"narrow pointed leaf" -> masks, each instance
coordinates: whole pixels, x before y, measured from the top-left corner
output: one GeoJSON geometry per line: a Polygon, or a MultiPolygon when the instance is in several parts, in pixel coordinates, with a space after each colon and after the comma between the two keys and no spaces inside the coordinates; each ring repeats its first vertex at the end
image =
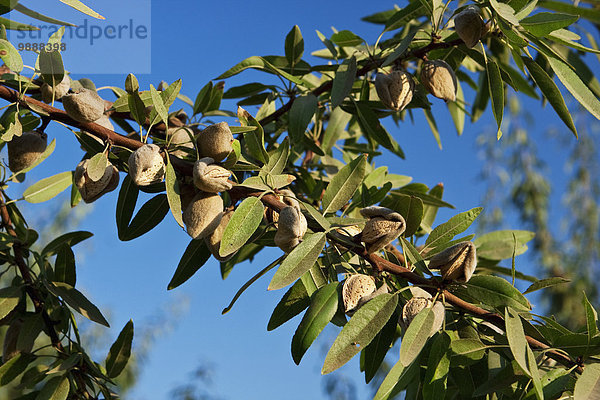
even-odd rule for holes
{"type": "Polygon", "coordinates": [[[180,260],[176,270],[171,280],[168,285],[167,289],[170,290],[175,288],[186,282],[189,278],[195,274],[197,270],[205,264],[211,257],[211,253],[204,240],[191,240],[180,260]]]}
{"type": "Polygon", "coordinates": [[[69,380],[67,376],[57,376],[48,380],[38,395],[37,394],[36,400],[66,400],[68,397],[70,389],[70,384],[69,380]]]}
{"type": "Polygon", "coordinates": [[[171,212],[177,223],[182,227],[184,227],[182,216],[182,210],[180,192],[179,183],[174,169],[171,163],[169,161],[166,166],[165,179],[166,192],[167,198],[171,212]]]}
{"type": "Polygon", "coordinates": [[[288,129],[290,137],[293,143],[301,141],[304,136],[304,133],[317,109],[318,103],[316,96],[309,94],[296,98],[293,103],[289,112],[289,122],[288,129]]]}
{"type": "Polygon", "coordinates": [[[223,258],[235,252],[245,244],[256,230],[262,220],[264,211],[264,207],[261,201],[255,197],[248,197],[238,206],[230,220],[223,234],[219,252],[223,258]]]}
{"type": "Polygon", "coordinates": [[[563,84],[569,91],[595,118],[600,119],[600,100],[592,93],[587,84],[583,82],[579,76],[572,70],[568,64],[550,54],[547,59],[551,67],[563,84]]]}
{"type": "Polygon", "coordinates": [[[374,378],[384,360],[386,355],[392,344],[395,338],[396,329],[398,324],[398,312],[396,312],[388,321],[384,327],[364,350],[364,364],[365,380],[367,384],[374,378]]]}
{"type": "Polygon", "coordinates": [[[384,379],[372,400],[389,400],[393,399],[412,382],[415,375],[419,370],[417,363],[412,363],[409,367],[405,367],[400,361],[398,361],[392,368],[384,379]]]}
{"type": "Polygon", "coordinates": [[[284,295],[273,311],[267,326],[267,330],[270,331],[278,327],[300,313],[310,305],[310,297],[301,279],[299,279],[284,295]]]}
{"type": "Polygon", "coordinates": [[[85,317],[104,326],[109,327],[108,323],[98,308],[87,299],[83,294],[73,287],[63,282],[54,282],[48,285],[49,290],[57,296],[59,296],[73,309],[85,317]]]}
{"type": "Polygon", "coordinates": [[[78,0],[58,0],[61,2],[85,14],[98,19],[105,19],[103,16],[96,12],[80,1],[78,0]]]}
{"type": "Polygon", "coordinates": [[[92,181],[96,182],[100,180],[104,175],[108,162],[107,154],[103,152],[94,155],[88,162],[86,171],[88,176],[92,181]]]}
{"type": "Polygon", "coordinates": [[[85,231],[74,231],[62,235],[56,238],[46,245],[42,251],[42,254],[49,256],[56,254],[59,249],[65,244],[71,247],[93,236],[93,233],[85,231]]]}
{"type": "Polygon", "coordinates": [[[364,179],[366,167],[366,155],[361,155],[338,171],[329,184],[323,196],[323,202],[324,214],[335,212],[344,206],[352,197],[364,179]]]}
{"type": "Polygon", "coordinates": [[[478,302],[501,309],[502,308],[508,306],[520,311],[528,311],[532,308],[528,301],[519,290],[512,286],[509,282],[502,278],[490,275],[477,275],[472,277],[470,281],[466,284],[466,288],[459,289],[456,294],[463,293],[474,302],[478,302]]]}
{"type": "Polygon", "coordinates": [[[8,287],[0,289],[0,319],[5,317],[18,305],[21,294],[21,289],[17,287],[8,287]]]}
{"type": "Polygon", "coordinates": [[[321,288],[314,293],[310,301],[310,305],[293,336],[291,346],[292,357],[295,363],[299,364],[304,354],[312,344],[317,337],[334,316],[338,308],[338,300],[339,294],[338,292],[339,282],[333,282],[321,288]]]}
{"type": "Polygon", "coordinates": [[[501,127],[503,118],[504,102],[504,86],[498,65],[492,60],[488,59],[486,63],[486,68],[488,81],[488,85],[492,106],[492,110],[497,123],[498,129],[497,139],[498,139],[502,136],[501,127]]]}
{"type": "Polygon", "coordinates": [[[478,207],[459,214],[451,218],[449,221],[438,226],[432,231],[426,240],[425,245],[425,249],[421,252],[423,253],[440,246],[448,242],[458,234],[465,231],[473,222],[484,208],[478,207]]]}
{"type": "Polygon", "coordinates": [[[322,370],[322,374],[327,374],[341,367],[372,341],[385,325],[393,314],[398,303],[398,299],[397,295],[384,293],[376,297],[361,307],[345,325],[333,344],[326,356],[322,370]]]}
{"type": "Polygon", "coordinates": [[[269,285],[268,290],[276,290],[284,287],[294,282],[313,266],[325,245],[326,239],[326,235],[323,231],[310,235],[306,235],[303,240],[285,259],[274,275],[269,285]]]}
{"type": "Polygon", "coordinates": [[[74,254],[70,246],[65,244],[66,245],[61,246],[58,251],[55,263],[54,281],[63,282],[75,287],[76,281],[76,270],[75,259],[74,254]]]}
{"type": "Polygon", "coordinates": [[[296,24],[291,30],[286,37],[285,42],[285,54],[289,64],[293,67],[295,65],[300,61],[303,55],[304,49],[304,41],[299,27],[296,24]]]}
{"type": "Polygon", "coordinates": [[[241,287],[236,293],[227,307],[222,310],[222,314],[228,313],[232,308],[235,303],[243,293],[247,289],[255,282],[275,267],[280,263],[283,257],[280,257],[263,269],[256,274],[241,287]]]}
{"type": "Polygon", "coordinates": [[[508,306],[505,310],[506,334],[511,352],[516,361],[523,371],[529,375],[530,373],[527,362],[527,343],[524,332],[522,323],[519,315],[508,306]]]}
{"type": "Polygon", "coordinates": [[[119,239],[123,241],[126,240],[127,230],[135,209],[139,192],[138,188],[127,174],[122,183],[117,202],[116,209],[116,220],[118,235],[119,239]]]}
{"type": "Polygon", "coordinates": [[[286,137],[279,146],[273,154],[269,156],[269,161],[263,169],[268,173],[275,175],[282,174],[287,164],[288,159],[290,151],[290,142],[289,137],[286,137]]]}
{"type": "Polygon", "coordinates": [[[551,277],[553,278],[548,278],[537,281],[531,284],[522,294],[527,294],[535,291],[560,284],[569,282],[569,280],[561,277],[551,277]]]}
{"type": "Polygon", "coordinates": [[[129,241],[141,236],[156,227],[164,218],[169,211],[169,205],[167,195],[163,193],[161,193],[152,198],[143,205],[138,212],[127,229],[125,236],[122,240],[129,241]]]}
{"type": "Polygon", "coordinates": [[[569,111],[566,106],[564,99],[558,88],[552,79],[538,63],[528,57],[522,56],[522,59],[533,79],[557,114],[565,124],[574,134],[577,138],[577,131],[569,111]]]}
{"type": "Polygon", "coordinates": [[[425,345],[431,333],[435,318],[432,308],[428,307],[417,314],[408,327],[402,339],[400,350],[400,361],[403,366],[408,367],[418,356],[425,345]]]}
{"type": "Polygon", "coordinates": [[[41,180],[33,184],[23,192],[23,198],[30,203],[39,203],[44,202],[53,198],[72,185],[73,180],[72,175],[73,175],[72,171],[66,171],[41,180]]]}
{"type": "Polygon", "coordinates": [[[334,78],[331,93],[331,103],[333,108],[339,106],[350,92],[356,77],[356,71],[357,67],[356,58],[352,56],[339,65],[334,78]]]}
{"type": "Polygon", "coordinates": [[[105,361],[106,373],[109,378],[115,378],[119,376],[126,366],[131,354],[132,345],[134,334],[134,325],[132,320],[129,320],[121,331],[116,340],[112,345],[105,361]]]}
{"type": "Polygon", "coordinates": [[[600,392],[600,364],[587,364],[581,376],[576,381],[574,393],[574,400],[580,400],[597,399],[600,392]]]}

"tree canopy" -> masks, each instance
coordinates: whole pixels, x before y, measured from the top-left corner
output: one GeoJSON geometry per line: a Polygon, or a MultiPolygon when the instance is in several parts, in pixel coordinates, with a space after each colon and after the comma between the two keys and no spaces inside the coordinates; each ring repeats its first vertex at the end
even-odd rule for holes
{"type": "MultiPolygon", "coordinates": [[[[110,321],[78,288],[74,246],[92,236],[92,232],[72,231],[40,244],[39,233],[27,223],[18,206],[42,203],[70,189],[72,206],[93,202],[109,191],[119,190],[115,210],[118,239],[133,241],[172,217],[191,238],[166,287],[170,290],[184,284],[211,258],[219,259],[222,278],[267,247],[279,247],[283,252],[241,287],[223,313],[227,313],[250,285],[274,270],[267,289],[283,292],[266,328],[272,330],[303,314],[291,341],[292,360],[298,364],[326,326],[332,324],[342,328],[323,360],[322,374],[330,374],[358,355],[367,384],[379,373],[383,379],[373,398],[390,399],[404,392],[406,398],[594,398],[598,396],[600,340],[595,309],[584,293],[577,305],[586,319],[575,329],[550,316],[535,314],[526,295],[539,290],[560,288],[568,282],[556,268],[547,276],[526,276],[516,268],[515,257],[527,251],[529,243],[546,252],[545,221],[532,211],[537,206],[529,186],[516,187],[515,197],[536,232],[519,229],[489,231],[477,236],[465,233],[482,212],[481,206],[467,210],[443,200],[444,186],[416,182],[377,162],[384,152],[404,159],[401,140],[380,122],[387,117],[400,127],[422,112],[439,144],[441,135],[431,104],[444,101],[459,135],[468,121],[474,124],[489,107],[497,125],[493,137],[503,145],[511,128],[505,108],[511,96],[525,96],[548,103],[577,141],[580,135],[563,94],[568,92],[588,115],[600,120],[600,87],[590,58],[600,53],[596,41],[600,10],[594,2],[577,4],[548,0],[458,3],[435,0],[416,0],[364,18],[382,27],[380,37],[372,44],[347,29],[328,36],[318,33],[324,47],[313,52],[323,63],[308,64],[301,29],[294,25],[284,39],[284,55],[251,56],[205,84],[196,96],[187,97],[181,80],[143,88],[133,73],[123,77],[123,87],[111,87],[115,101],[102,98],[90,78],[72,79],[60,53],[65,22],[35,12],[14,1],[0,6],[3,15],[13,10],[57,26],[46,42],[29,49],[37,54],[36,64],[26,68],[19,51],[10,41],[6,29],[30,30],[36,27],[0,18],[1,98],[7,102],[0,120],[1,146],[6,149],[8,165],[2,165],[0,257],[3,266],[0,311],[4,343],[0,380],[22,399],[119,399],[118,377],[126,370],[134,338],[134,321],[127,322],[104,360],[94,360],[79,332],[76,314],[107,327],[110,321]],[[60,123],[81,142],[81,163],[31,184],[24,176],[53,154],[57,143],[44,132],[49,124],[60,123]],[[264,79],[229,88],[228,79],[249,69],[264,71],[264,79]],[[447,222],[435,219],[440,208],[457,209],[447,222]],[[516,278],[532,281],[523,293],[514,286],[516,278]],[[222,99],[236,100],[237,109],[226,109],[222,99]],[[174,110],[175,100],[188,104],[184,110],[174,110]],[[394,364],[388,372],[381,368],[384,359],[394,364]],[[399,341],[399,356],[389,351],[399,341]]],[[[95,19],[103,17],[77,0],[63,2],[95,19]]],[[[581,233],[574,231],[575,245],[583,246],[581,233]]],[[[567,254],[556,252],[557,263],[567,254]]]]}

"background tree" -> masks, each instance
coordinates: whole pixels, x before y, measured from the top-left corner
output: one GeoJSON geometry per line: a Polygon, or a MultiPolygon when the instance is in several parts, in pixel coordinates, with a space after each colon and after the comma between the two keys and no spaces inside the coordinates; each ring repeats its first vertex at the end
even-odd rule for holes
{"type": "MultiPolygon", "coordinates": [[[[414,2],[401,9],[375,14],[368,19],[385,25],[389,38],[370,46],[349,30],[322,39],[327,49],[316,53],[336,63],[309,66],[302,58],[304,47],[300,30],[295,26],[286,37],[286,56],[250,57],[218,77],[223,80],[252,67],[279,77],[281,84],[255,82],[224,91],[224,84],[208,82],[192,103],[191,117],[167,111],[181,90],[180,81],[141,92],[135,76],[128,75],[123,89],[113,89],[118,98],[106,112],[89,79],[70,82],[73,93],[61,99],[68,113],[36,100],[40,96],[53,103],[65,76],[60,56],[60,30],[39,52],[39,69],[33,77],[23,77],[19,53],[5,40],[0,53],[7,67],[0,96],[11,102],[2,119],[13,176],[7,172],[3,194],[4,255],[11,284],[2,290],[4,322],[8,324],[1,376],[5,384],[19,377],[28,397],[81,398],[113,397],[113,379],[121,374],[130,352],[134,324],[127,323],[103,365],[92,361],[83,347],[71,309],[100,324],[109,324],[101,313],[77,288],[72,246],[90,235],[77,232],[60,236],[36,251],[32,246],[37,238],[5,191],[53,152],[53,141],[41,154],[19,160],[14,149],[31,150],[44,139],[44,129],[54,120],[76,128],[87,160],[74,173],[67,171],[30,185],[19,199],[38,204],[72,186],[72,202],[91,201],[115,186],[116,169],[130,172],[121,185],[116,209],[119,239],[132,240],[156,227],[169,213],[194,236],[168,287],[173,288],[187,281],[208,258],[234,256],[221,264],[223,276],[265,247],[276,244],[290,254],[278,257],[249,283],[280,265],[269,286],[271,290],[293,285],[274,311],[268,328],[273,329],[308,308],[292,340],[292,356],[297,363],[328,322],[344,327],[325,358],[324,374],[337,369],[360,351],[367,381],[375,375],[392,342],[401,337],[400,356],[374,397],[387,398],[409,387],[408,396],[434,398],[444,394],[463,397],[491,395],[554,397],[575,391],[575,397],[586,398],[598,381],[596,312],[585,299],[586,333],[570,331],[552,319],[533,315],[528,300],[499,274],[517,277],[513,257],[523,252],[533,235],[523,231],[502,231],[456,239],[479,215],[481,208],[461,212],[443,224],[434,223],[438,207],[452,207],[442,200],[443,187],[414,183],[375,164],[381,146],[403,158],[403,150],[378,120],[390,114],[398,123],[412,113],[423,112],[439,138],[425,87],[446,100],[459,131],[464,124],[466,105],[453,77],[477,89],[470,115],[476,120],[490,102],[501,138],[506,85],[533,96],[543,96],[576,135],[574,122],[552,77],[553,73],[595,118],[600,104],[590,89],[594,81],[578,51],[597,51],[583,46],[567,28],[581,15],[593,21],[596,9],[549,2],[539,4],[555,13],[537,12],[536,3],[508,4],[494,2],[478,4],[483,8],[449,8],[436,2],[414,2]],[[350,279],[363,279],[377,296],[348,299],[350,279]],[[223,97],[239,98],[242,106],[262,105],[254,117],[240,107],[236,113],[219,109],[223,97]],[[205,241],[225,215],[231,220],[223,227],[221,242],[205,241]],[[156,193],[133,215],[140,191],[156,193]],[[216,117],[237,117],[241,126],[214,124],[216,117]],[[107,115],[129,136],[106,128],[107,115]],[[35,339],[43,333],[52,345],[38,348],[35,339]],[[513,258],[512,270],[498,267],[499,261],[513,258]],[[402,233],[397,249],[388,243],[402,233]],[[223,140],[231,129],[237,140],[223,140]],[[222,197],[205,193],[223,189],[222,197]],[[439,267],[444,279],[429,271],[439,267]],[[427,306],[410,312],[415,302],[427,306]],[[232,170],[234,183],[225,181],[232,170]],[[222,214],[222,200],[230,213],[222,214]],[[406,71],[420,78],[417,84],[406,71]],[[380,203],[385,209],[369,207],[380,203]]],[[[564,282],[559,277],[535,281],[528,292],[564,282]]],[[[71,2],[87,14],[95,12],[71,2]]]]}

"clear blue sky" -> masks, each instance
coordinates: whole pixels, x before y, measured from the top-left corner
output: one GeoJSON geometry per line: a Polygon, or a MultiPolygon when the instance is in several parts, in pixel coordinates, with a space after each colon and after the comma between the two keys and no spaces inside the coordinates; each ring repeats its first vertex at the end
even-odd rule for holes
{"type": "MultiPolygon", "coordinates": [[[[98,200],[79,228],[96,233],[90,244],[81,246],[77,285],[102,309],[109,309],[111,329],[105,332],[112,340],[131,317],[138,328],[151,319],[154,313],[170,304],[189,302],[187,310],[177,321],[170,333],[158,339],[143,368],[138,386],[128,399],[169,399],[168,391],[189,379],[189,373],[203,361],[214,367],[214,385],[210,392],[229,399],[314,399],[323,397],[320,370],[325,352],[335,337],[337,329],[326,330],[304,357],[300,366],[294,365],[290,353],[290,341],[299,319],[294,319],[272,333],[266,331],[267,320],[284,291],[266,292],[269,276],[261,279],[243,295],[230,313],[222,317],[221,311],[242,284],[280,254],[280,250],[265,251],[251,263],[239,264],[225,282],[220,279],[218,262],[211,260],[189,281],[175,290],[167,292],[166,287],[189,240],[169,214],[159,229],[128,243],[118,242],[114,218],[117,195],[116,190],[98,200]]],[[[65,55],[66,68],[74,71],[74,78],[89,77],[99,86],[122,85],[128,71],[136,74],[143,90],[163,80],[170,82],[182,77],[184,94],[193,99],[204,84],[248,56],[282,54],[285,35],[295,23],[301,28],[305,41],[305,58],[311,63],[310,51],[323,48],[314,30],[330,35],[332,27],[352,30],[373,44],[379,33],[379,27],[360,21],[360,17],[393,7],[392,2],[336,1],[182,1],[86,1],[88,5],[106,17],[106,21],[87,20],[101,28],[131,19],[147,28],[147,37],[136,41],[132,50],[126,41],[89,44],[83,39],[74,40],[72,50],[77,57],[65,55]],[[92,74],[99,70],[109,70],[110,74],[92,74]]],[[[398,128],[386,120],[386,126],[404,149],[408,159],[401,160],[388,154],[378,162],[388,165],[391,172],[413,176],[414,180],[432,186],[441,181],[446,187],[445,198],[461,211],[477,206],[484,187],[476,181],[482,162],[476,157],[475,136],[486,130],[494,134],[490,109],[474,126],[467,122],[464,135],[458,139],[448,113],[440,100],[433,99],[445,150],[439,150],[423,118],[419,115],[414,125],[407,121],[398,128]]],[[[29,177],[29,181],[74,168],[82,155],[74,138],[68,130],[56,125],[48,131],[58,142],[56,153],[29,177]]],[[[83,17],[57,1],[39,0],[24,2],[29,7],[42,10],[54,17],[82,23],[83,17]]],[[[358,374],[358,357],[340,371],[353,379],[361,390],[359,398],[365,398],[364,378],[358,374]]],[[[559,119],[536,103],[527,103],[545,122],[540,128],[550,125],[562,126],[559,119]]],[[[248,82],[261,74],[250,70],[226,82],[226,88],[248,82]]],[[[30,219],[48,209],[44,204],[26,207],[30,219]]],[[[453,214],[444,210],[437,221],[441,223],[453,214]]],[[[189,110],[183,103],[177,102],[173,107],[189,110]]],[[[111,100],[111,93],[107,90],[100,93],[111,100]]],[[[234,104],[224,103],[234,110],[234,104]]]]}

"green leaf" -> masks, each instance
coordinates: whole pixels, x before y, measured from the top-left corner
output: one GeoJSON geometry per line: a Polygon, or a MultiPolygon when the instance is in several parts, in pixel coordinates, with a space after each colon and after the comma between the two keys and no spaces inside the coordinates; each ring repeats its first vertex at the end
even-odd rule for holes
{"type": "Polygon", "coordinates": [[[47,286],[48,288],[54,295],[59,296],[72,308],[79,313],[90,320],[105,326],[110,327],[107,321],[97,307],[93,304],[80,292],[72,286],[62,282],[53,282],[47,286]]]}
{"type": "Polygon", "coordinates": [[[431,334],[435,318],[432,308],[426,307],[417,314],[411,322],[403,336],[400,349],[400,362],[407,368],[418,356],[425,345],[431,334]]]}
{"type": "Polygon", "coordinates": [[[260,271],[244,284],[236,293],[227,307],[222,310],[222,315],[228,313],[244,291],[260,278],[263,276],[280,263],[283,257],[283,256],[274,261],[266,267],[260,271]]]}
{"type": "Polygon", "coordinates": [[[302,85],[305,83],[300,79],[276,67],[264,58],[256,56],[252,56],[237,64],[215,79],[225,79],[238,74],[243,71],[249,68],[261,70],[272,74],[279,75],[296,84],[302,85]]]}
{"type": "Polygon", "coordinates": [[[377,144],[381,145],[395,154],[404,159],[404,154],[396,142],[380,123],[378,117],[368,104],[364,102],[356,102],[356,108],[360,126],[365,135],[377,144]]]}
{"type": "Polygon", "coordinates": [[[56,238],[46,245],[42,251],[41,255],[53,256],[51,255],[57,254],[61,247],[65,244],[71,247],[77,244],[82,241],[87,239],[93,236],[93,233],[86,231],[74,231],[62,235],[56,238]]]}
{"type": "Polygon", "coordinates": [[[547,55],[547,59],[551,67],[563,84],[569,91],[595,118],[600,119],[600,102],[591,91],[586,83],[584,83],[578,75],[572,70],[570,66],[563,61],[553,55],[547,55]]]}
{"type": "Polygon", "coordinates": [[[6,317],[18,304],[20,299],[21,293],[21,287],[8,287],[0,289],[0,319],[6,317]]]}
{"type": "Polygon", "coordinates": [[[503,118],[504,102],[504,86],[498,65],[493,60],[489,59],[486,62],[486,66],[488,85],[492,106],[492,110],[497,123],[498,129],[497,137],[499,140],[502,135],[501,126],[503,118]]]}
{"type": "Polygon", "coordinates": [[[263,167],[263,171],[267,173],[275,175],[282,174],[287,164],[288,159],[290,151],[290,142],[289,137],[286,137],[274,152],[269,156],[269,160],[267,164],[263,167]]]}
{"type": "Polygon", "coordinates": [[[175,288],[186,282],[189,278],[195,274],[197,270],[205,264],[211,256],[211,253],[204,240],[191,240],[180,260],[176,270],[171,280],[168,285],[167,289],[170,290],[175,288]]]}
{"type": "Polygon", "coordinates": [[[80,1],[78,0],[58,0],[61,2],[85,14],[95,18],[104,20],[105,18],[101,15],[90,8],[80,1]]]}
{"type": "Polygon", "coordinates": [[[390,65],[397,59],[407,50],[416,34],[418,31],[417,29],[413,29],[404,37],[400,43],[389,56],[387,56],[381,67],[385,67],[390,65]]]}
{"type": "Polygon", "coordinates": [[[423,259],[416,248],[407,240],[403,237],[401,241],[404,253],[412,265],[419,270],[424,273],[432,276],[433,274],[428,268],[425,263],[423,259]]]}
{"type": "Polygon", "coordinates": [[[176,221],[181,227],[184,227],[182,216],[182,209],[180,193],[179,183],[174,169],[168,157],[167,156],[168,161],[166,165],[165,180],[166,193],[169,206],[170,210],[176,221]]]}
{"type": "MultiPolygon", "coordinates": [[[[70,384],[69,380],[67,376],[58,376],[48,380],[40,392],[37,396],[35,400],[66,400],[68,397],[70,389],[70,384]]],[[[64,2],[64,0],[59,1],[64,2]]]]}
{"type": "Polygon", "coordinates": [[[154,110],[160,118],[165,124],[168,124],[168,111],[163,99],[161,95],[155,88],[151,83],[150,88],[151,97],[153,106],[154,106],[154,110]]]}
{"type": "Polygon", "coordinates": [[[344,131],[348,123],[352,117],[352,115],[347,113],[338,107],[334,109],[331,113],[327,126],[323,135],[322,145],[321,147],[324,152],[328,153],[333,147],[338,139],[344,131]]]}
{"type": "Polygon", "coordinates": [[[521,58],[536,84],[540,89],[545,97],[561,119],[565,124],[575,135],[577,137],[577,131],[572,119],[572,117],[558,88],[552,79],[540,65],[528,57],[522,56],[521,58]]]}
{"type": "Polygon", "coordinates": [[[463,293],[474,300],[493,307],[498,308],[509,306],[519,311],[529,311],[531,307],[528,301],[519,291],[507,281],[499,277],[488,275],[477,275],[472,277],[466,285],[466,289],[460,289],[456,292],[463,293]]]}
{"type": "Polygon", "coordinates": [[[121,240],[125,241],[129,241],[141,236],[156,227],[164,218],[169,211],[169,205],[167,195],[161,193],[152,198],[143,205],[131,222],[124,236],[121,240]]]}
{"type": "Polygon", "coordinates": [[[301,204],[307,211],[310,216],[325,230],[329,230],[331,226],[331,223],[322,215],[311,205],[307,203],[303,202],[301,202],[301,204]]]}
{"type": "Polygon", "coordinates": [[[10,359],[0,366],[0,386],[5,386],[11,382],[26,369],[30,362],[31,362],[36,358],[29,354],[23,353],[19,353],[10,359]]]}
{"type": "Polygon", "coordinates": [[[340,282],[333,282],[317,290],[311,298],[309,307],[293,336],[291,346],[292,357],[295,363],[299,364],[303,356],[313,342],[334,316],[338,308],[339,286],[340,282]]]}
{"type": "Polygon", "coordinates": [[[280,289],[294,282],[307,271],[311,268],[318,258],[325,245],[327,235],[323,232],[319,232],[311,235],[306,235],[301,243],[289,253],[278,269],[275,273],[268,287],[268,290],[275,290],[280,289]]]}
{"type": "Polygon", "coordinates": [[[289,112],[289,117],[288,132],[293,143],[301,141],[308,126],[313,116],[317,110],[318,102],[316,97],[311,93],[308,94],[295,99],[289,112]]]}
{"type": "Polygon", "coordinates": [[[376,297],[361,307],[345,325],[328,352],[322,368],[322,374],[327,374],[339,368],[349,361],[352,357],[360,351],[370,343],[386,324],[396,309],[398,302],[398,295],[385,293],[376,297]]]}
{"type": "Polygon", "coordinates": [[[512,25],[518,26],[519,22],[515,15],[515,11],[509,4],[501,3],[496,0],[490,0],[490,4],[500,17],[502,18],[512,25]]]}
{"type": "Polygon", "coordinates": [[[574,400],[579,400],[596,399],[598,394],[600,391],[600,364],[587,364],[581,375],[576,381],[574,393],[574,400]]]}
{"type": "Polygon", "coordinates": [[[13,71],[18,73],[23,70],[23,62],[19,52],[17,50],[8,40],[4,39],[0,39],[0,59],[13,71]]]}
{"type": "Polygon", "coordinates": [[[526,345],[528,366],[530,371],[530,373],[534,387],[534,390],[537,396],[538,400],[543,400],[544,396],[542,384],[540,377],[536,359],[534,354],[529,345],[526,345]]]}
{"type": "Polygon", "coordinates": [[[33,184],[23,192],[23,199],[30,203],[39,203],[44,202],[53,198],[72,185],[73,179],[72,175],[73,175],[72,171],[66,171],[41,180],[33,184]]]}
{"type": "Polygon", "coordinates": [[[407,369],[399,360],[392,368],[384,379],[372,400],[390,400],[394,398],[412,382],[414,377],[419,369],[418,363],[412,363],[407,369]]]}
{"type": "Polygon", "coordinates": [[[463,133],[464,129],[465,121],[466,116],[464,106],[465,103],[463,91],[459,81],[457,83],[456,102],[447,102],[446,104],[451,116],[457,132],[459,136],[463,133]]]}
{"type": "Polygon", "coordinates": [[[275,308],[271,316],[267,326],[267,330],[270,331],[278,327],[300,313],[310,305],[310,297],[301,279],[298,279],[294,285],[289,288],[275,308]]]}
{"type": "Polygon", "coordinates": [[[209,81],[198,93],[194,103],[193,110],[193,115],[205,112],[208,106],[210,100],[210,96],[213,86],[212,81],[209,81]]]}
{"type": "Polygon", "coordinates": [[[118,236],[121,241],[125,241],[127,236],[127,229],[133,215],[139,193],[139,189],[132,180],[129,175],[126,175],[122,183],[117,202],[116,209],[116,220],[118,236]]]}
{"type": "Polygon", "coordinates": [[[182,80],[178,79],[168,86],[167,88],[160,92],[160,96],[164,105],[167,109],[173,104],[176,99],[181,97],[179,93],[182,87],[182,80]]]}
{"type": "Polygon", "coordinates": [[[61,25],[67,26],[76,27],[76,25],[71,23],[56,19],[42,14],[28,8],[21,4],[15,4],[14,10],[37,20],[50,23],[50,24],[61,25]]]}
{"type": "Polygon", "coordinates": [[[462,365],[467,365],[471,364],[475,361],[482,359],[484,357],[487,346],[482,343],[479,339],[457,339],[452,341],[450,348],[452,352],[451,357],[453,364],[462,365]]]}
{"type": "Polygon", "coordinates": [[[75,257],[73,252],[70,246],[64,243],[58,250],[55,262],[54,281],[66,283],[74,287],[76,283],[76,270],[75,257]]]}
{"type": "MultiPolygon", "coordinates": [[[[127,102],[129,109],[131,115],[138,124],[143,125],[146,120],[146,106],[143,101],[141,97],[139,92],[135,91],[135,92],[127,94],[127,102]]],[[[113,103],[113,107],[115,106],[113,103]]]]}
{"type": "Polygon", "coordinates": [[[388,351],[391,347],[395,338],[396,329],[398,324],[398,317],[399,313],[397,309],[395,314],[391,317],[383,328],[363,351],[364,353],[364,364],[365,380],[367,384],[374,378],[382,363],[388,351]]]}
{"type": "Polygon", "coordinates": [[[465,231],[473,222],[484,208],[478,207],[452,217],[449,221],[438,226],[432,231],[426,240],[424,248],[421,253],[424,254],[447,243],[458,234],[465,231]]]}
{"type": "Polygon", "coordinates": [[[359,155],[358,157],[345,166],[333,177],[324,194],[322,202],[324,210],[324,214],[335,212],[344,206],[352,197],[364,179],[367,161],[365,155],[359,155]]]}
{"type": "Polygon", "coordinates": [[[363,43],[364,40],[352,32],[348,30],[343,30],[333,34],[331,37],[331,41],[341,47],[346,47],[357,46],[363,43]]]}
{"type": "Polygon", "coordinates": [[[59,51],[46,51],[44,47],[39,54],[39,66],[43,80],[47,83],[52,86],[58,85],[63,80],[65,73],[62,57],[59,51]]]}
{"type": "Polygon", "coordinates": [[[221,241],[219,252],[223,258],[233,253],[243,246],[249,240],[260,224],[262,220],[264,211],[264,207],[261,201],[255,197],[248,197],[242,201],[235,211],[224,231],[221,241]]]}
{"type": "Polygon", "coordinates": [[[104,176],[106,168],[108,164],[108,159],[106,153],[102,152],[96,154],[89,160],[86,171],[88,176],[92,181],[96,182],[100,180],[104,176]]]}
{"type": "Polygon", "coordinates": [[[527,362],[527,342],[520,317],[511,307],[506,307],[505,312],[506,335],[508,340],[510,350],[521,369],[528,375],[530,375],[530,373],[527,362]]]}
{"type": "Polygon", "coordinates": [[[527,294],[538,290],[553,286],[559,284],[570,282],[569,280],[561,277],[551,277],[553,278],[548,278],[537,281],[530,285],[522,294],[527,294]]]}
{"type": "Polygon", "coordinates": [[[304,49],[304,41],[299,27],[296,24],[290,31],[286,37],[285,42],[285,54],[289,64],[293,67],[295,65],[300,61],[303,55],[304,49]]]}
{"type": "Polygon", "coordinates": [[[126,366],[131,354],[132,343],[134,335],[134,325],[132,320],[130,319],[123,328],[119,334],[116,340],[112,345],[105,361],[106,373],[109,378],[115,378],[119,376],[126,366]]]}
{"type": "Polygon", "coordinates": [[[399,10],[390,18],[385,23],[386,27],[384,32],[392,31],[404,26],[409,21],[420,16],[425,15],[426,10],[424,4],[420,1],[413,1],[415,2],[408,3],[407,6],[399,10]]]}
{"type": "Polygon", "coordinates": [[[251,156],[264,164],[268,162],[269,156],[264,147],[264,130],[258,121],[248,112],[241,107],[238,107],[237,114],[240,121],[243,126],[253,126],[257,128],[256,130],[249,132],[243,134],[244,141],[249,151],[251,156]]]}
{"type": "Polygon", "coordinates": [[[580,16],[574,15],[564,14],[553,12],[541,12],[532,16],[525,18],[520,21],[520,25],[533,35],[540,37],[546,36],[550,33],[559,29],[564,28],[572,24],[578,20],[580,16]]]}
{"type": "Polygon", "coordinates": [[[493,260],[500,260],[512,258],[514,247],[514,241],[513,236],[517,241],[515,255],[523,254],[528,248],[526,243],[533,239],[535,233],[530,231],[516,230],[502,230],[488,233],[480,236],[476,239],[473,242],[477,249],[477,256],[493,260]]]}
{"type": "Polygon", "coordinates": [[[434,400],[445,398],[447,381],[450,367],[450,359],[448,353],[450,342],[450,337],[444,332],[442,332],[434,338],[429,355],[428,360],[425,377],[423,384],[423,400],[434,400]]]}
{"type": "Polygon", "coordinates": [[[598,316],[596,311],[592,305],[589,301],[584,291],[583,296],[583,304],[585,311],[586,315],[587,333],[590,339],[597,335],[598,331],[597,324],[598,316]]]}
{"type": "Polygon", "coordinates": [[[338,107],[350,93],[356,76],[357,65],[356,58],[353,56],[343,61],[343,63],[338,66],[333,82],[331,93],[331,102],[332,108],[338,107]]]}
{"type": "Polygon", "coordinates": [[[414,234],[418,229],[421,223],[423,216],[424,209],[422,200],[414,196],[400,195],[395,197],[396,200],[392,208],[404,217],[406,224],[406,228],[403,234],[404,237],[408,237],[414,234]]]}

